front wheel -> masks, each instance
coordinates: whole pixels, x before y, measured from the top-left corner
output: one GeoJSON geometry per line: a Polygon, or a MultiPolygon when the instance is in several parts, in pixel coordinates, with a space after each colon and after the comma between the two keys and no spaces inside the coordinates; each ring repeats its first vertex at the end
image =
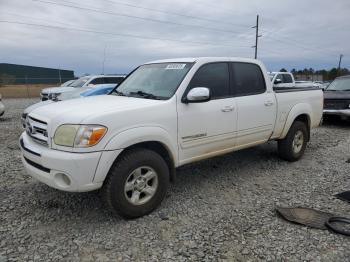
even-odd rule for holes
{"type": "Polygon", "coordinates": [[[161,202],[165,196],[169,183],[169,169],[165,161],[160,155],[153,151],[146,149],[137,149],[125,153],[112,167],[107,177],[102,190],[104,200],[109,208],[114,212],[126,218],[135,218],[143,216],[154,210],[161,202]]]}
{"type": "Polygon", "coordinates": [[[278,141],[278,152],[280,157],[285,160],[292,162],[296,161],[300,159],[304,153],[307,144],[308,138],[307,126],[303,122],[297,121],[292,124],[292,125],[289,130],[287,136],[283,139],[278,141]]]}

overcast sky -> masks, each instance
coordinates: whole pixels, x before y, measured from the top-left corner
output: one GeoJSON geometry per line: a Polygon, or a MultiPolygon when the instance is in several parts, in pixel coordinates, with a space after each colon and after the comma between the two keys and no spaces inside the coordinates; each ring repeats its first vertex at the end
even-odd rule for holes
{"type": "Polygon", "coordinates": [[[259,40],[258,58],[265,62],[269,70],[274,71],[284,67],[288,69],[296,68],[300,69],[312,67],[317,69],[336,67],[340,54],[344,54],[343,67],[350,67],[350,0],[327,1],[321,0],[298,1],[292,0],[279,1],[275,0],[219,0],[215,1],[205,0],[143,0],[139,1],[123,0],[37,0],[0,0],[0,62],[14,63],[75,70],[76,75],[102,73],[105,50],[105,74],[126,73],[138,65],[151,60],[166,58],[208,56],[227,56],[254,57],[255,29],[251,28],[256,23],[256,14],[260,15],[260,27],[262,36],[259,40]],[[19,22],[23,24],[6,23],[19,22]]]}

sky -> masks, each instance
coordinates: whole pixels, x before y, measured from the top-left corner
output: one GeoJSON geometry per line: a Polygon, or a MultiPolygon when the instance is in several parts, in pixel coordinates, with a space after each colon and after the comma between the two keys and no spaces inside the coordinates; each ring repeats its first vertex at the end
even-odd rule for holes
{"type": "Polygon", "coordinates": [[[262,60],[269,71],[277,71],[282,68],[291,69],[302,69],[306,68],[327,69],[338,66],[339,55],[343,53],[342,67],[350,68],[350,0],[327,1],[321,0],[298,1],[292,0],[279,1],[275,0],[190,0],[142,0],[138,1],[122,0],[0,0],[0,63],[11,63],[74,70],[77,76],[84,74],[100,74],[127,73],[137,66],[148,61],[171,58],[207,56],[217,56],[254,57],[255,31],[256,17],[259,13],[259,30],[258,59],[262,60]]]}

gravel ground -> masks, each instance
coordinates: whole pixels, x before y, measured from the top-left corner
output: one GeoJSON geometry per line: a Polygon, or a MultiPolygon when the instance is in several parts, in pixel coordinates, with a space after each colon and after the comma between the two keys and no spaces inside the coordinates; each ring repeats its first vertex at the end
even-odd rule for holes
{"type": "Polygon", "coordinates": [[[179,168],[177,181],[171,188],[167,197],[158,209],[146,217],[129,221],[113,216],[101,206],[98,192],[73,194],[58,191],[36,181],[27,175],[22,166],[17,141],[21,132],[20,115],[23,109],[36,100],[6,100],[7,112],[0,122],[0,261],[140,261],[258,261],[350,261],[350,238],[328,232],[288,223],[277,216],[274,210],[275,206],[306,206],[350,217],[350,204],[336,199],[331,195],[350,189],[350,124],[329,123],[313,131],[311,140],[304,157],[298,162],[290,164],[277,158],[275,142],[179,168]]]}

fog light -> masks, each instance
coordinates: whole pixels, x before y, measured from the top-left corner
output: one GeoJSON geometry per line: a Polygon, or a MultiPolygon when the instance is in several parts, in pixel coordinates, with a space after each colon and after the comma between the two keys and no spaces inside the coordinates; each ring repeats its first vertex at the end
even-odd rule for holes
{"type": "Polygon", "coordinates": [[[71,184],[71,179],[66,175],[62,173],[57,173],[56,175],[55,173],[54,179],[55,183],[60,187],[65,188],[69,187],[71,184]]]}

